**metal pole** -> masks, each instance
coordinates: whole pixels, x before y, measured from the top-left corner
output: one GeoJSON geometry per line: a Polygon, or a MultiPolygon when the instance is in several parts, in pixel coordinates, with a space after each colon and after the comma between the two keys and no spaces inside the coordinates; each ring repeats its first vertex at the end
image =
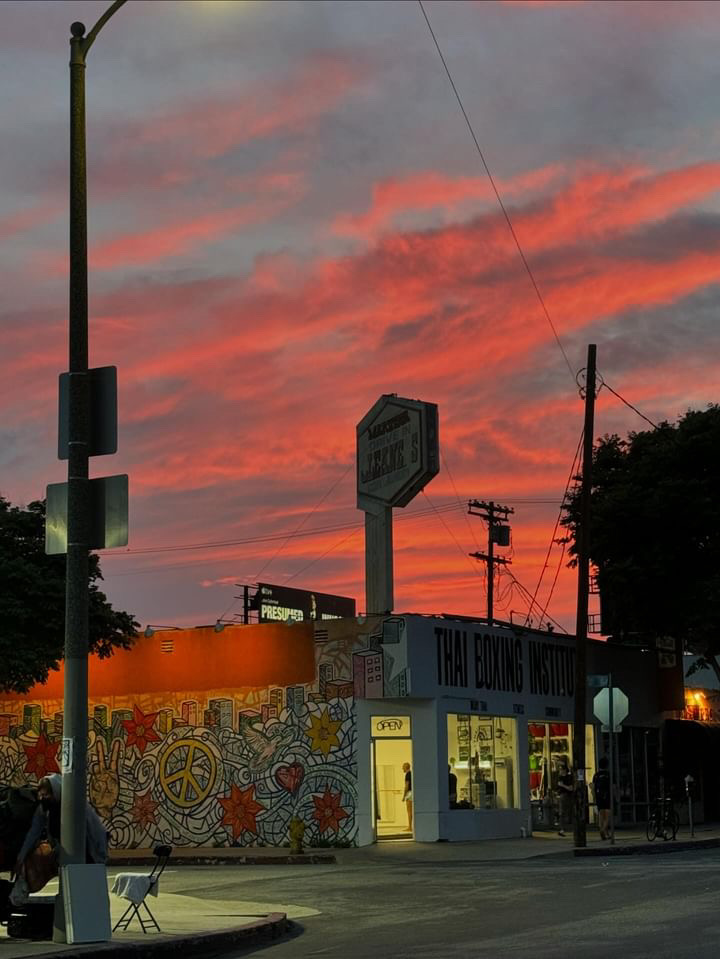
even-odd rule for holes
{"type": "MultiPolygon", "coordinates": [[[[85,72],[84,25],[75,22],[71,27],[70,92],[70,198],[69,221],[69,438],[64,676],[63,739],[63,772],[61,806],[61,866],[85,862],[85,820],[88,713],[87,699],[89,482],[88,477],[89,430],[86,179],[85,122],[85,72]]],[[[56,942],[66,942],[63,913],[59,902],[56,908],[53,937],[56,942]]]]}
{"type": "Polygon", "coordinates": [[[609,738],[610,791],[610,814],[609,819],[610,825],[611,845],[615,844],[614,792],[614,782],[615,778],[614,761],[614,721],[613,696],[612,675],[610,673],[609,678],[609,725],[610,729],[609,738]]]}
{"type": "Polygon", "coordinates": [[[688,807],[688,822],[689,822],[691,838],[694,838],[693,802],[691,792],[691,785],[694,781],[693,777],[688,773],[685,778],[685,784],[688,807]]]}
{"type": "Polygon", "coordinates": [[[489,626],[493,626],[494,608],[494,557],[493,548],[494,544],[493,540],[494,530],[494,503],[491,501],[488,506],[488,564],[487,573],[488,577],[487,594],[487,617],[489,626]]]}
{"type": "Polygon", "coordinates": [[[393,591],[393,522],[392,507],[376,504],[365,508],[365,530],[366,546],[365,565],[366,587],[366,613],[386,615],[392,612],[394,602],[393,591]]]}
{"type": "MultiPolygon", "coordinates": [[[[85,863],[86,857],[86,795],[87,783],[88,677],[89,539],[89,427],[87,213],[85,113],[85,80],[86,54],[101,27],[126,0],[116,0],[86,38],[84,24],[76,22],[71,25],[70,90],[69,273],[69,331],[68,482],[63,731],[63,771],[61,805],[60,865],[85,863]]],[[[57,942],[66,942],[61,888],[55,912],[53,939],[57,942]]]]}
{"type": "Polygon", "coordinates": [[[573,743],[573,761],[575,773],[575,800],[574,845],[578,847],[586,847],[586,826],[584,813],[586,785],[586,753],[585,740],[587,681],[587,643],[590,539],[589,534],[594,422],[594,412],[596,365],[596,344],[589,344],[586,372],[584,430],[581,496],[581,515],[577,530],[578,577],[576,632],[575,685],[575,701],[573,743]]]}

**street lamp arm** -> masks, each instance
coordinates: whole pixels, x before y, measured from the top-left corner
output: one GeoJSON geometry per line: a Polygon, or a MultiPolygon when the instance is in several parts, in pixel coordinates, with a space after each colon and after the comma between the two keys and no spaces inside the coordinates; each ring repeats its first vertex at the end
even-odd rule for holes
{"type": "Polygon", "coordinates": [[[74,39],[81,39],[79,44],[84,58],[89,50],[98,34],[104,25],[127,0],[115,0],[97,22],[87,35],[83,38],[85,31],[84,25],[80,23],[72,23],[71,30],[74,39]]]}

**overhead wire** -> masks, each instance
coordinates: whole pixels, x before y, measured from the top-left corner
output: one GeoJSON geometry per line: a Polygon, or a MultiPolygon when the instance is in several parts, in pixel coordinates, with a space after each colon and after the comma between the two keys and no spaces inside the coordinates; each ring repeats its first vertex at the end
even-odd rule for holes
{"type": "Polygon", "coordinates": [[[575,373],[557,331],[528,261],[523,250],[506,207],[498,189],[460,95],[426,11],[422,0],[418,0],[418,3],[460,109],[500,208],[541,307],[573,380],[575,379],[575,373]]]}
{"type": "Polygon", "coordinates": [[[351,462],[341,476],[332,484],[330,488],[318,502],[309,513],[306,514],[294,531],[290,533],[278,548],[274,554],[266,561],[257,574],[253,577],[253,581],[257,582],[262,574],[272,563],[294,537],[299,534],[302,528],[309,519],[345,478],[354,467],[354,462],[351,462]]]}
{"type": "MultiPolygon", "coordinates": [[[[463,556],[470,560],[468,553],[463,548],[440,514],[438,510],[435,511],[438,517],[448,533],[463,556]]],[[[427,495],[427,494],[423,488],[422,494],[433,509],[435,509],[434,505],[427,495]]],[[[470,561],[470,565],[476,575],[478,574],[478,567],[470,561]]]]}
{"type": "Polygon", "coordinates": [[[285,579],[284,585],[296,578],[343,544],[355,536],[363,528],[363,523],[357,525],[353,531],[325,551],[319,556],[314,559],[290,576],[285,579]]]}
{"type": "MultiPolygon", "coordinates": [[[[196,543],[154,547],[142,547],[120,551],[107,552],[105,559],[134,555],[184,551],[220,548],[269,542],[273,542],[288,537],[288,533],[284,531],[265,535],[228,540],[200,542],[196,543]]],[[[355,523],[339,523],[330,525],[313,527],[307,530],[294,534],[299,537],[303,537],[344,530],[355,527],[355,523]]],[[[407,511],[400,517],[406,519],[424,515],[430,515],[432,509],[407,511]]],[[[451,512],[457,508],[455,502],[442,504],[438,508],[443,511],[451,512]]],[[[536,500],[537,504],[554,504],[557,500],[536,500]]]]}
{"type": "MultiPolygon", "coordinates": [[[[575,378],[574,371],[550,314],[548,308],[521,244],[507,209],[488,164],[461,96],[429,18],[423,0],[418,0],[418,4],[460,110],[497,201],[543,313],[570,373],[575,378]]],[[[610,392],[656,430],[659,426],[606,383],[602,383],[610,392]]],[[[562,511],[562,506],[556,523],[546,559],[527,618],[536,603],[537,593],[549,561],[550,554],[562,511]]],[[[559,573],[558,567],[548,599],[548,603],[552,596],[559,573]]],[[[565,551],[563,543],[561,562],[565,551]]],[[[547,612],[547,602],[542,615],[547,612]]]]}
{"type": "Polygon", "coordinates": [[[457,501],[463,511],[472,539],[477,549],[480,549],[479,544],[475,535],[475,530],[473,526],[470,522],[466,506],[461,500],[455,483],[442,447],[441,445],[440,452],[442,462],[450,480],[457,499],[457,501]]]}
{"type": "Polygon", "coordinates": [[[603,386],[607,389],[623,403],[649,424],[655,429],[659,429],[659,426],[651,420],[636,407],[616,391],[603,379],[601,386],[603,386]]]}
{"type": "MultiPolygon", "coordinates": [[[[515,577],[513,573],[508,570],[508,575],[512,577],[522,594],[532,600],[532,597],[530,593],[522,583],[515,577]]],[[[547,616],[548,620],[560,629],[565,633],[569,632],[565,628],[548,614],[547,616]]]]}
{"type": "Polygon", "coordinates": [[[549,564],[550,557],[557,532],[561,520],[567,494],[572,480],[576,473],[577,465],[578,460],[582,446],[584,434],[584,428],[580,436],[573,459],[563,495],[561,504],[548,547],[544,563],[537,582],[533,596],[533,602],[528,612],[525,625],[527,625],[541,587],[544,576],[549,564]]]}

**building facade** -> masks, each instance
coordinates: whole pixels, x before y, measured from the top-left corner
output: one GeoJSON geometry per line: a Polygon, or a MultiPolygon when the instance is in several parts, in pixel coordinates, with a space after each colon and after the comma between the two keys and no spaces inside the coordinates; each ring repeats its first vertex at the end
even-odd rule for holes
{"type": "MultiPolygon", "coordinates": [[[[148,847],[161,840],[175,846],[284,845],[292,818],[303,820],[308,844],[365,844],[408,833],[419,841],[462,840],[509,836],[555,826],[557,774],[561,761],[571,758],[575,674],[573,638],[462,619],[401,615],[333,620],[309,624],[232,627],[217,635],[212,629],[172,632],[172,643],[153,636],[91,668],[89,722],[89,799],[110,829],[112,845],[121,848],[148,847]],[[411,769],[412,805],[404,799],[406,763],[411,769]]],[[[0,783],[17,785],[59,770],[62,723],[61,676],[25,696],[0,700],[0,783]]],[[[634,789],[624,805],[632,817],[651,789],[648,783],[659,726],[656,658],[646,651],[589,643],[588,672],[609,674],[631,701],[621,737],[628,736],[634,789]]],[[[587,775],[590,779],[604,746],[589,694],[586,731],[587,775]]]]}

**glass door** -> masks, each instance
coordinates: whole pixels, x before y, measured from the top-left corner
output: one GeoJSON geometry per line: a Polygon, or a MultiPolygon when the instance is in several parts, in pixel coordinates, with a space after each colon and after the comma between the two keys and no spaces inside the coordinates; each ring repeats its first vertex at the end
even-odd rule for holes
{"type": "Polygon", "coordinates": [[[380,840],[389,839],[412,839],[414,832],[412,786],[412,741],[410,735],[410,717],[384,716],[374,716],[372,720],[371,759],[372,763],[371,784],[376,839],[380,840]]]}

